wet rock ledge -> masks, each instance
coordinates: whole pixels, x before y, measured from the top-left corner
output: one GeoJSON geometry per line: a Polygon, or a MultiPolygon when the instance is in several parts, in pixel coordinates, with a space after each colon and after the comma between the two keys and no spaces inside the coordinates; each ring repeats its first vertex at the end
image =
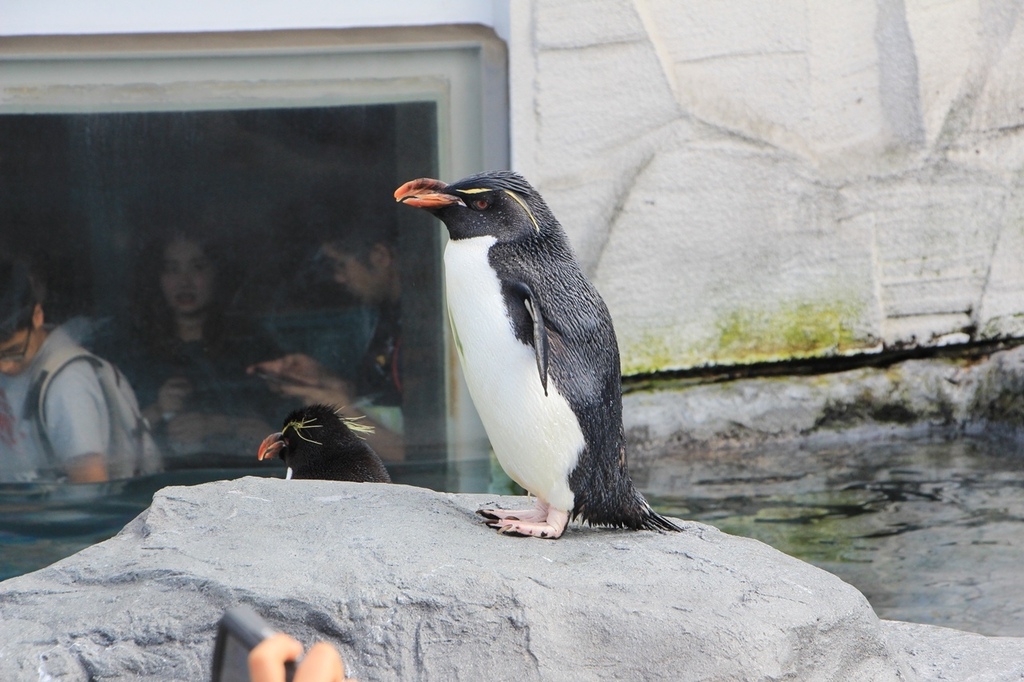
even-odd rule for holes
{"type": "Polygon", "coordinates": [[[623,403],[631,465],[639,467],[664,457],[687,452],[704,452],[790,441],[812,444],[836,441],[974,436],[1024,444],[1024,345],[990,353],[908,360],[887,365],[820,374],[748,378],[718,382],[658,381],[627,391],[623,403]]]}
{"type": "Polygon", "coordinates": [[[0,583],[0,679],[207,680],[216,622],[226,606],[247,602],[277,627],[308,643],[325,638],[340,646],[351,674],[361,680],[582,680],[595,679],[700,680],[917,680],[1016,679],[1024,674],[1024,639],[990,638],[935,627],[880,621],[860,593],[834,576],[752,540],[730,536],[698,523],[684,523],[684,533],[664,534],[570,527],[559,541],[501,537],[481,524],[473,511],[494,496],[443,494],[406,486],[249,478],[159,491],[151,507],[115,537],[43,570],[0,583]]]}

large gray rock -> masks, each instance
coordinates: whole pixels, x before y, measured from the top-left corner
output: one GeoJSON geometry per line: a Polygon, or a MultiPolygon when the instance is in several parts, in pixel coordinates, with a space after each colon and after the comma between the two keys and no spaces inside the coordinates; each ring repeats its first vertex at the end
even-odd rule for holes
{"type": "MultiPolygon", "coordinates": [[[[910,655],[917,627],[933,646],[951,632],[919,625],[896,631],[879,621],[861,594],[836,577],[751,540],[733,537],[701,524],[686,523],[681,534],[664,534],[571,527],[558,542],[504,537],[483,526],[472,511],[492,497],[446,494],[403,486],[247,478],[192,487],[170,487],[158,492],[151,507],[116,537],[41,571],[0,584],[0,679],[207,679],[216,620],[228,605],[250,603],[276,626],[307,642],[324,637],[340,646],[351,674],[362,680],[457,679],[617,679],[714,680],[787,679],[898,680],[943,673],[910,655]]],[[[1008,660],[1006,639],[993,648],[981,637],[966,640],[980,668],[998,674],[1022,671],[1021,664],[1008,660]]]]}
{"type": "Polygon", "coordinates": [[[911,672],[923,680],[931,680],[983,682],[1005,682],[1024,679],[1024,638],[1002,637],[986,637],[973,633],[932,626],[926,626],[893,621],[883,621],[883,627],[893,647],[906,653],[904,659],[911,672]]]}

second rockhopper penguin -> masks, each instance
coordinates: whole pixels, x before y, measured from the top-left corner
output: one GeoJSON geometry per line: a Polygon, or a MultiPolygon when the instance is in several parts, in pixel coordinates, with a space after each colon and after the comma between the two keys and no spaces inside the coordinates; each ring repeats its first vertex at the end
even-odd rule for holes
{"type": "Polygon", "coordinates": [[[451,183],[425,178],[408,182],[395,191],[396,201],[429,211],[446,224],[450,238],[444,252],[445,286],[451,324],[468,387],[498,460],[509,476],[538,499],[535,508],[527,510],[484,509],[478,512],[502,533],[550,538],[559,538],[571,516],[592,524],[635,529],[678,531],[678,526],[655,512],[634,487],[627,470],[622,411],[619,355],[611,318],[601,297],[583,273],[565,233],[539,194],[519,174],[494,170],[451,183]]]}
{"type": "Polygon", "coordinates": [[[271,434],[264,439],[258,451],[259,461],[277,456],[287,464],[289,478],[391,483],[391,479],[380,458],[357,433],[368,430],[357,421],[344,418],[333,407],[322,404],[314,404],[294,411],[286,417],[281,431],[271,434]]]}

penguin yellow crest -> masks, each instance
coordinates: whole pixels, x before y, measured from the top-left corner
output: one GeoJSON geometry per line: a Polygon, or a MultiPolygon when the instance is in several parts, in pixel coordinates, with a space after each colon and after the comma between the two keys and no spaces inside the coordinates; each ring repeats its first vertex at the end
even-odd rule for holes
{"type": "MultiPolygon", "coordinates": [[[[531,221],[537,234],[540,234],[540,227],[531,210],[525,201],[516,193],[511,190],[505,189],[503,191],[515,200],[524,210],[531,221]]],[[[479,188],[457,189],[455,191],[461,194],[465,194],[469,195],[495,191],[492,188],[479,188]]]]}
{"type": "Polygon", "coordinates": [[[536,233],[540,234],[540,227],[532,212],[524,200],[519,195],[512,191],[506,189],[505,192],[521,205],[529,217],[534,227],[536,233]]]}
{"type": "Polygon", "coordinates": [[[368,424],[361,423],[361,420],[365,419],[365,416],[353,417],[352,418],[342,415],[339,408],[336,413],[343,423],[358,436],[361,438],[361,434],[373,434],[375,431],[375,427],[368,424]]]}
{"type": "Polygon", "coordinates": [[[301,439],[314,444],[322,445],[322,443],[311,438],[304,433],[307,429],[322,428],[322,425],[314,423],[317,421],[314,417],[309,419],[295,420],[288,422],[281,433],[287,432],[291,428],[301,439]]]}

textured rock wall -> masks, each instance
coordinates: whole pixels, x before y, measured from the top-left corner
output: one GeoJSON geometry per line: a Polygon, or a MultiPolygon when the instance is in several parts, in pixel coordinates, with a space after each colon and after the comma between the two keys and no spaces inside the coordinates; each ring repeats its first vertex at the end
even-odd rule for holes
{"type": "Polygon", "coordinates": [[[681,3],[668,0],[537,0],[512,6],[511,71],[513,164],[536,183],[565,226],[616,319],[626,372],[869,352],[892,346],[957,343],[1000,336],[1024,336],[1024,70],[1024,21],[1019,0],[921,0],[831,3],[791,0],[769,3],[681,3]]]}
{"type": "Polygon", "coordinates": [[[755,378],[717,383],[678,385],[668,381],[631,389],[624,397],[624,421],[633,462],[648,462],[692,449],[707,452],[730,447],[747,448],[760,443],[799,440],[805,443],[933,436],[954,437],[965,435],[982,436],[1013,444],[1024,442],[1024,346],[978,358],[909,360],[883,369],[863,368],[821,375],[755,378]]]}

